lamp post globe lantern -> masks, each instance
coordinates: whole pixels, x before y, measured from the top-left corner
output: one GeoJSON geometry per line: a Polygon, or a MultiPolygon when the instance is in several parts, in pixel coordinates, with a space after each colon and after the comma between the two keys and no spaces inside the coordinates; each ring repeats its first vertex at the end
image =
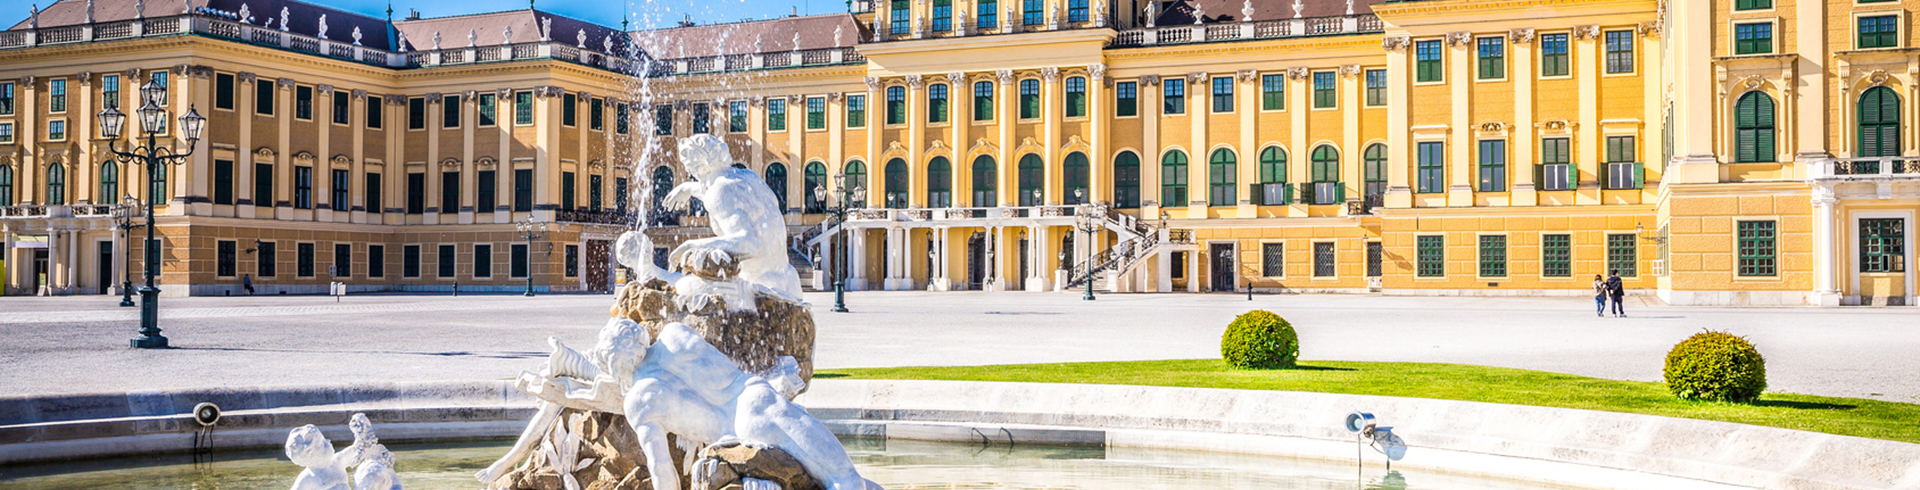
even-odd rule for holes
{"type": "Polygon", "coordinates": [[[141,130],[150,137],[164,131],[167,125],[166,116],[166,111],[153,100],[148,100],[141,108],[136,111],[141,124],[141,130]]]}
{"type": "MultiPolygon", "coordinates": [[[[846,186],[846,175],[835,175],[833,181],[834,187],[842,194],[839,204],[831,208],[822,210],[833,214],[840,223],[835,238],[838,243],[834,248],[835,252],[832,267],[834,282],[835,302],[829,311],[843,313],[851,311],[845,305],[845,287],[846,261],[848,256],[845,223],[852,196],[846,186]]],[[[823,208],[831,194],[824,185],[816,187],[815,191],[823,208]]]]}
{"type": "MultiPolygon", "coordinates": [[[[102,136],[108,140],[108,149],[111,154],[125,161],[138,163],[145,167],[149,183],[153,183],[162,166],[184,164],[193,155],[206,120],[190,107],[188,112],[180,118],[181,134],[186,140],[186,151],[176,151],[171,142],[164,144],[157,137],[167,128],[167,112],[158,102],[166,93],[166,88],[151,82],[140,88],[145,101],[136,112],[146,140],[124,150],[119,147],[119,139],[125,132],[127,115],[110,106],[98,114],[102,136]]],[[[155,284],[158,268],[150,246],[143,246],[143,285],[139,290],[141,311],[139,336],[129,341],[133,348],[168,348],[168,341],[158,326],[158,290],[155,284]]],[[[144,207],[146,238],[145,245],[154,243],[155,202],[146,202],[144,207]]],[[[136,198],[128,195],[126,202],[129,208],[139,203],[136,198]]],[[[133,221],[128,218],[125,228],[130,229],[133,221]]],[[[149,189],[149,197],[157,194],[149,189]]]]}
{"type": "Polygon", "coordinates": [[[179,119],[183,136],[186,138],[189,146],[195,145],[200,138],[205,124],[206,118],[197,113],[197,110],[190,106],[186,114],[182,115],[179,119]]]}
{"type": "Polygon", "coordinates": [[[546,227],[546,222],[535,221],[531,215],[515,225],[521,238],[527,242],[527,269],[526,273],[527,283],[523,297],[534,297],[534,277],[531,257],[533,246],[533,241],[543,238],[546,227]]]}
{"type": "Polygon", "coordinates": [[[141,86],[140,91],[143,96],[143,100],[149,102],[158,103],[166,94],[166,87],[152,81],[141,86]]]}
{"type": "MultiPolygon", "coordinates": [[[[132,267],[131,244],[131,236],[130,231],[134,224],[134,220],[140,216],[139,200],[131,195],[123,196],[119,206],[114,213],[122,235],[123,261],[125,265],[122,276],[123,282],[121,287],[123,296],[118,306],[125,307],[132,307],[137,305],[132,299],[133,289],[130,277],[132,267]]],[[[121,121],[124,122],[124,114],[121,121]]]]}
{"type": "Polygon", "coordinates": [[[110,106],[98,114],[98,118],[100,122],[102,131],[102,137],[106,139],[113,140],[119,139],[123,132],[127,118],[126,114],[119,111],[114,107],[110,106]]]}

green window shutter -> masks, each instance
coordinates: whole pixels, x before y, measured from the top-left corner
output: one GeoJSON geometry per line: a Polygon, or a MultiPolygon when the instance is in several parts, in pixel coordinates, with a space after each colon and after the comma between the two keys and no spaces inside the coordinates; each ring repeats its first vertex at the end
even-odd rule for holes
{"type": "Polygon", "coordinates": [[[1544,169],[1545,168],[1544,164],[1532,164],[1533,178],[1532,180],[1539,188],[1544,189],[1548,187],[1545,182],[1544,169]]]}
{"type": "Polygon", "coordinates": [[[1570,163],[1567,165],[1567,188],[1570,190],[1577,189],[1580,181],[1580,172],[1577,166],[1570,163]]]}
{"type": "Polygon", "coordinates": [[[1297,183],[1299,190],[1298,194],[1301,202],[1309,204],[1315,203],[1314,196],[1314,191],[1312,183],[1308,182],[1297,183]]]}
{"type": "Polygon", "coordinates": [[[1281,205],[1290,205],[1295,202],[1293,188],[1290,186],[1282,185],[1282,200],[1281,205]]]}
{"type": "Polygon", "coordinates": [[[1634,179],[1634,183],[1633,188],[1638,189],[1643,189],[1645,184],[1645,166],[1644,162],[1635,161],[1633,165],[1634,179]]]}
{"type": "Polygon", "coordinates": [[[1345,187],[1344,182],[1336,182],[1334,202],[1345,202],[1345,187]]]}

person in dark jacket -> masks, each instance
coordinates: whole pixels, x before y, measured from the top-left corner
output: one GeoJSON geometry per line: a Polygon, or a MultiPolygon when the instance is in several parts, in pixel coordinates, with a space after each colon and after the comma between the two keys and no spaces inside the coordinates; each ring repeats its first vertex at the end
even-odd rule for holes
{"type": "Polygon", "coordinates": [[[1614,313],[1616,317],[1625,317],[1622,303],[1624,296],[1624,289],[1622,281],[1616,269],[1611,274],[1607,281],[1607,289],[1611,297],[1611,301],[1614,313]]]}

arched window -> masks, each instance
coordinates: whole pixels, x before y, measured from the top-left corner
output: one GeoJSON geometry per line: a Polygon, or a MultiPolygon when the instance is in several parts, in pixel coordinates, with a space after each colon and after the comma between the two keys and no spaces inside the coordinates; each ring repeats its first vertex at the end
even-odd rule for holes
{"type": "Polygon", "coordinates": [[[1065,89],[1065,117],[1083,117],[1087,115],[1087,93],[1086,78],[1076,76],[1067,78],[1064,85],[1065,89]]]}
{"type": "Polygon", "coordinates": [[[1860,98],[1858,109],[1858,157],[1874,157],[1897,156],[1901,154],[1900,143],[1900,103],[1898,95],[1891,89],[1881,86],[1866,90],[1860,98]]]}
{"type": "Polygon", "coordinates": [[[1019,190],[1018,201],[1020,206],[1039,206],[1043,201],[1041,191],[1044,180],[1043,162],[1039,156],[1034,154],[1027,154],[1020,159],[1017,173],[1019,190]]]}
{"type": "Polygon", "coordinates": [[[1286,183],[1288,178],[1287,171],[1287,154],[1285,150],[1277,146],[1271,146],[1263,148],[1258,157],[1259,173],[1259,190],[1256,195],[1250,197],[1257,200],[1256,204],[1263,205],[1281,205],[1290,204],[1291,196],[1286,183]]]}
{"type": "Polygon", "coordinates": [[[164,204],[169,198],[170,194],[167,188],[167,177],[168,165],[155,165],[150,170],[150,175],[148,187],[148,196],[147,205],[157,205],[164,204]]]}
{"type": "Polygon", "coordinates": [[[56,162],[47,167],[46,176],[46,193],[45,204],[66,204],[66,190],[63,164],[56,162]]]}
{"type": "Polygon", "coordinates": [[[910,202],[909,192],[910,184],[910,177],[907,166],[904,160],[895,158],[888,161],[884,168],[886,207],[898,209],[906,209],[910,202]]]}
{"type": "Polygon", "coordinates": [[[997,169],[995,160],[989,155],[980,155],[972,163],[972,206],[979,207],[994,207],[998,205],[997,198],[997,169]]]}
{"type": "Polygon", "coordinates": [[[1388,158],[1386,145],[1378,142],[1367,147],[1363,154],[1365,189],[1365,199],[1368,206],[1378,206],[1383,204],[1384,195],[1388,179],[1388,158]]]}
{"type": "Polygon", "coordinates": [[[1209,206],[1227,206],[1236,204],[1236,190],[1237,158],[1233,151],[1225,148],[1214,150],[1209,159],[1209,206]]]}
{"type": "Polygon", "coordinates": [[[1736,162],[1775,162],[1775,113],[1773,99],[1763,91],[1754,90],[1742,95],[1738,100],[1735,107],[1735,144],[1736,162]]]}
{"type": "Polygon", "coordinates": [[[776,197],[781,212],[785,213],[788,208],[787,181],[787,173],[786,168],[782,163],[775,162],[768,165],[763,177],[769,188],[776,197]]]}
{"type": "Polygon", "coordinates": [[[825,200],[820,198],[825,195],[816,193],[816,189],[823,189],[828,193],[840,192],[827,186],[827,178],[825,166],[821,162],[815,161],[807,164],[803,171],[804,198],[806,204],[805,213],[820,213],[825,211],[825,200]]]}
{"type": "Polygon", "coordinates": [[[100,175],[100,194],[95,200],[97,204],[110,204],[119,202],[119,184],[117,163],[113,161],[108,161],[101,164],[100,175]]]}
{"type": "Polygon", "coordinates": [[[943,208],[952,206],[952,175],[951,166],[947,157],[933,157],[928,166],[928,189],[927,206],[933,208],[943,208]]]}
{"type": "Polygon", "coordinates": [[[1124,151],[1116,155],[1114,162],[1114,202],[1116,207],[1125,209],[1138,208],[1140,199],[1140,164],[1138,155],[1130,151],[1124,151]]]}
{"type": "Polygon", "coordinates": [[[1074,152],[1067,155],[1063,165],[1063,195],[1064,203],[1070,205],[1077,205],[1092,201],[1089,186],[1089,161],[1085,154],[1080,152],[1074,152]]]}
{"type": "Polygon", "coordinates": [[[651,210],[656,213],[661,211],[662,202],[675,186],[675,179],[673,171],[670,167],[663,165],[658,167],[653,171],[652,180],[651,210]]]}
{"type": "Polygon", "coordinates": [[[1312,204],[1333,204],[1344,200],[1343,192],[1339,180],[1339,151],[1330,145],[1322,145],[1315,148],[1311,155],[1311,171],[1312,187],[1310,196],[1312,204]]]}
{"type": "Polygon", "coordinates": [[[13,170],[11,166],[5,165],[0,165],[0,206],[11,206],[14,202],[14,187],[13,170]]]}
{"type": "Polygon", "coordinates": [[[850,203],[843,203],[843,205],[854,207],[863,207],[867,199],[867,192],[871,189],[867,189],[867,171],[863,163],[859,160],[853,160],[848,162],[843,172],[845,189],[851,193],[852,198],[850,203]]]}
{"type": "Polygon", "coordinates": [[[1170,150],[1163,155],[1162,161],[1161,196],[1161,207],[1169,207],[1186,206],[1188,202],[1188,158],[1186,154],[1178,150],[1170,150]]]}

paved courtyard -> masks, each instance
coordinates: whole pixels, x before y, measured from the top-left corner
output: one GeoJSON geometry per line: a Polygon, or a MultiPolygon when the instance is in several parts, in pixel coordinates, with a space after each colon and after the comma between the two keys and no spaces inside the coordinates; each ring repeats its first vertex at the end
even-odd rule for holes
{"type": "MultiPolygon", "coordinates": [[[[1195,358],[1218,357],[1218,336],[1234,315],[1256,307],[1277,311],[1300,329],[1305,359],[1474,363],[1632,380],[1659,381],[1665,352],[1674,343],[1701,329],[1726,329],[1751,338],[1768,357],[1770,390],[1920,403],[1920,310],[1893,308],[1689,308],[1640,305],[1629,309],[1630,318],[1596,318],[1590,300],[1551,298],[1448,298],[1321,295],[1247,296],[1104,294],[1096,301],[1081,301],[1079,294],[860,292],[849,294],[850,314],[827,313],[831,294],[810,293],[819,326],[817,365],[821,368],[1195,358]]],[[[137,327],[137,309],[116,307],[118,297],[0,297],[0,361],[9,375],[0,378],[0,394],[91,392],[165,388],[336,383],[357,381],[503,379],[540,364],[546,350],[545,337],[556,336],[579,349],[590,345],[612,299],[606,295],[480,296],[358,295],[342,299],[304,296],[164,299],[162,324],[176,349],[155,351],[126,348],[137,327]]]]}

